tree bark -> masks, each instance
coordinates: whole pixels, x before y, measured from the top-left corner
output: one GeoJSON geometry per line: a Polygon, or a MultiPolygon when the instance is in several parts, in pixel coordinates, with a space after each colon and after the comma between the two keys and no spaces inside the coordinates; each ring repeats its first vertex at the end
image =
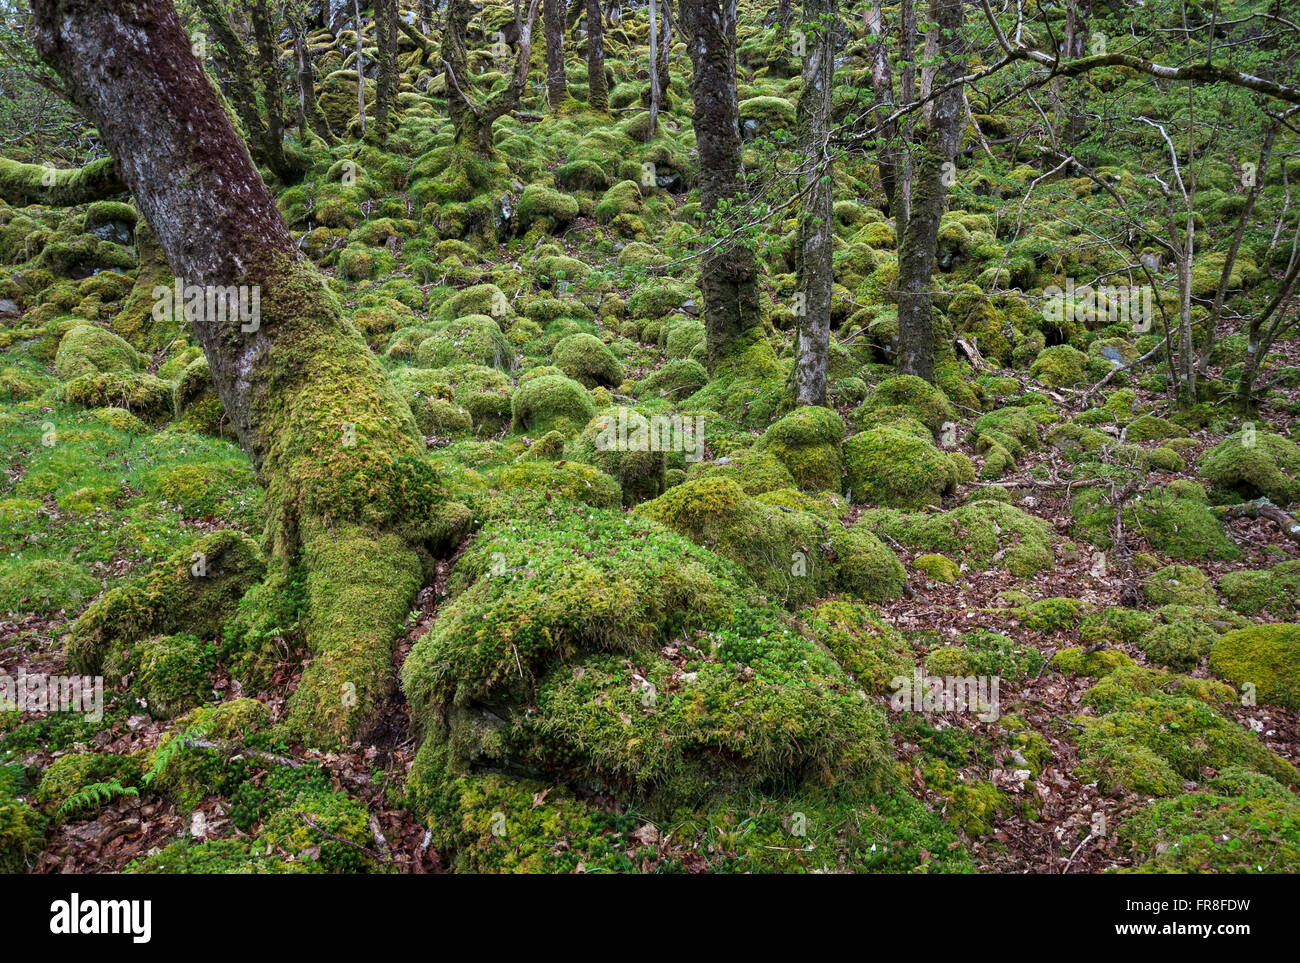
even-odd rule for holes
{"type": "Polygon", "coordinates": [[[799,230],[800,251],[798,288],[804,295],[803,313],[799,320],[795,376],[797,405],[826,405],[831,301],[833,282],[833,238],[832,227],[834,183],[829,128],[834,69],[834,28],[838,15],[838,0],[803,0],[804,29],[810,45],[803,63],[803,82],[796,110],[801,163],[805,165],[801,180],[805,192],[799,230]]]}
{"type": "Polygon", "coordinates": [[[605,74],[603,42],[603,24],[599,0],[585,0],[587,21],[587,55],[589,94],[589,107],[596,111],[608,111],[608,88],[605,74]]]}
{"type": "MultiPolygon", "coordinates": [[[[960,136],[963,111],[962,90],[959,86],[934,98],[913,157],[914,177],[906,227],[900,243],[898,310],[899,338],[898,371],[934,382],[934,349],[931,280],[948,178],[955,170],[953,164],[960,136]]],[[[938,32],[936,47],[940,59],[931,82],[941,87],[962,76],[962,34],[963,12],[961,0],[932,0],[931,17],[938,32]]]]}
{"type": "Polygon", "coordinates": [[[313,657],[289,703],[289,721],[307,740],[330,745],[357,735],[392,685],[391,648],[420,583],[417,546],[457,538],[466,520],[463,512],[447,506],[410,413],[312,265],[301,258],[268,190],[197,61],[171,0],[38,0],[34,3],[35,47],[106,142],[176,277],[199,292],[199,305],[185,313],[205,354],[228,416],[266,491],[266,546],[273,554],[305,567],[310,609],[306,638],[313,657]],[[250,318],[222,308],[231,291],[242,287],[260,295],[260,309],[250,318]]]}
{"type": "MultiPolygon", "coordinates": [[[[691,88],[694,101],[693,122],[697,138],[702,213],[708,218],[739,197],[742,154],[738,122],[735,57],[736,0],[682,0],[682,17],[693,64],[691,88]]],[[[714,371],[736,359],[739,349],[764,337],[759,310],[756,264],[752,250],[725,237],[718,244],[709,246],[701,261],[700,285],[703,297],[708,363],[714,371]]]]}
{"type": "Polygon", "coordinates": [[[365,65],[363,47],[363,23],[361,15],[360,0],[354,0],[354,11],[356,38],[356,70],[358,81],[358,97],[360,134],[364,138],[366,130],[365,79],[364,71],[365,65]]]}
{"type": "Polygon", "coordinates": [[[655,0],[649,0],[648,8],[649,26],[649,46],[648,57],[650,86],[649,93],[649,126],[646,137],[647,141],[655,136],[660,106],[660,91],[658,73],[658,50],[657,5],[655,0]]]}
{"type": "Polygon", "coordinates": [[[390,123],[390,114],[393,109],[397,88],[397,27],[398,13],[396,0],[375,0],[374,6],[378,69],[379,73],[376,95],[375,129],[381,146],[387,143],[390,123]]]}
{"type": "Polygon", "coordinates": [[[565,9],[564,0],[545,0],[543,13],[546,48],[547,87],[548,103],[552,109],[557,109],[568,98],[567,81],[565,71],[563,46],[565,9]]]}

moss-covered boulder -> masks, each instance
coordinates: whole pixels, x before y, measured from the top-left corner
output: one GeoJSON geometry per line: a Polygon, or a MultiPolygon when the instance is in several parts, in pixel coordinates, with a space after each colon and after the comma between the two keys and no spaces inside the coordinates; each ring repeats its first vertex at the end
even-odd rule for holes
{"type": "Polygon", "coordinates": [[[589,388],[600,386],[617,387],[624,379],[624,369],[622,364],[599,338],[587,333],[579,333],[565,337],[558,342],[552,352],[552,361],[564,374],[589,388]]]}
{"type": "Polygon", "coordinates": [[[126,341],[106,328],[88,324],[76,324],[61,339],[55,359],[55,367],[60,379],[69,381],[84,375],[134,372],[143,368],[144,358],[126,341]]]}
{"type": "Polygon", "coordinates": [[[954,419],[950,402],[938,388],[921,378],[911,375],[896,375],[884,379],[874,388],[858,410],[857,415],[860,429],[868,427],[869,423],[863,421],[865,416],[877,413],[883,409],[902,408],[938,437],[944,424],[954,419]]]}
{"type": "Polygon", "coordinates": [[[75,613],[99,591],[100,583],[77,563],[58,559],[11,560],[0,564],[0,611],[13,612],[55,612],[60,610],[75,613]]]}
{"type": "Polygon", "coordinates": [[[134,642],[147,636],[181,631],[205,638],[218,637],[223,623],[247,589],[262,578],[266,568],[256,544],[239,532],[219,531],[203,537],[152,567],[146,574],[116,588],[94,602],[76,621],[63,643],[71,664],[77,671],[99,674],[111,646],[134,642]]]}
{"type": "Polygon", "coordinates": [[[1004,568],[1017,577],[1027,577],[1054,566],[1054,537],[1050,524],[1014,506],[1001,501],[977,500],[945,512],[911,515],[885,510],[866,512],[859,523],[906,544],[959,559],[968,569],[981,570],[1004,568]]]}
{"type": "Polygon", "coordinates": [[[916,508],[940,502],[942,497],[955,491],[961,477],[960,469],[951,457],[933,444],[931,440],[894,427],[879,427],[852,436],[843,443],[847,489],[855,501],[877,506],[916,508]]]}
{"type": "Polygon", "coordinates": [[[596,413],[596,407],[585,387],[577,381],[562,375],[547,375],[529,380],[516,389],[511,399],[513,425],[516,430],[538,433],[555,429],[567,434],[574,434],[589,423],[596,413]]]}
{"type": "Polygon", "coordinates": [[[841,491],[844,467],[841,443],[844,433],[844,424],[838,414],[829,409],[804,405],[771,426],[755,445],[756,450],[769,452],[783,464],[801,489],[812,491],[841,491]]]}
{"type": "Polygon", "coordinates": [[[1300,446],[1289,439],[1273,434],[1252,429],[1226,439],[1205,454],[1198,466],[1202,476],[1228,499],[1243,501],[1264,497],[1282,506],[1300,500],[1300,446]]]}
{"type": "Polygon", "coordinates": [[[1225,573],[1219,580],[1218,589],[1229,607],[1244,615],[1268,614],[1283,620],[1293,618],[1300,605],[1300,560],[1289,560],[1265,570],[1243,570],[1225,573]]]}
{"type": "Polygon", "coordinates": [[[421,342],[416,350],[416,362],[423,367],[435,368],[459,365],[476,365],[510,371],[515,365],[515,353],[496,320],[486,314],[469,314],[449,322],[439,331],[421,342]]]}
{"type": "Polygon", "coordinates": [[[1210,654],[1209,666],[1212,672],[1239,687],[1253,685],[1256,699],[1262,703],[1300,709],[1300,625],[1286,623],[1251,627],[1225,633],[1215,644],[1210,654]]]}
{"type": "Polygon", "coordinates": [[[1142,588],[1143,596],[1153,605],[1166,605],[1170,604],[1200,606],[1217,606],[1218,599],[1210,580],[1198,567],[1187,565],[1171,565],[1158,570],[1145,577],[1142,588]]]}
{"type": "Polygon", "coordinates": [[[1030,374],[1044,384],[1052,388],[1071,387],[1081,384],[1087,376],[1087,355],[1070,345],[1061,344],[1043,349],[1030,367],[1030,374]]]}

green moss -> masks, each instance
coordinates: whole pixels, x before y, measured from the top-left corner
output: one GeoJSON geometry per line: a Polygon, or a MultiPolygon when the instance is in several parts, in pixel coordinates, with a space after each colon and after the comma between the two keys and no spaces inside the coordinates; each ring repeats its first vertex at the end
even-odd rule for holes
{"type": "Polygon", "coordinates": [[[917,556],[913,561],[913,567],[918,571],[939,582],[947,584],[954,584],[958,579],[960,572],[960,566],[955,562],[942,554],[923,554],[917,556]]]}
{"type": "Polygon", "coordinates": [[[1263,496],[1282,506],[1300,499],[1300,447],[1290,440],[1267,432],[1251,430],[1225,440],[1206,453],[1199,463],[1200,472],[1205,479],[1237,501],[1245,501],[1263,496]]]}
{"type": "Polygon", "coordinates": [[[605,344],[591,334],[579,333],[565,337],[557,343],[552,353],[552,361],[564,374],[589,388],[600,386],[615,388],[624,380],[624,367],[605,344]]]}
{"type": "MultiPolygon", "coordinates": [[[[88,751],[69,753],[54,760],[42,775],[36,791],[36,799],[52,817],[72,798],[86,786],[96,783],[114,782],[124,787],[138,787],[143,774],[139,759],[107,752],[88,751]]],[[[91,807],[87,804],[67,814],[71,816],[85,816],[91,807]]]]}
{"type": "Polygon", "coordinates": [[[68,402],[85,408],[120,407],[138,414],[143,417],[153,419],[169,415],[172,409],[172,387],[168,382],[147,373],[133,372],[129,373],[87,374],[75,378],[65,385],[65,396],[68,402]]]}
{"type": "Polygon", "coordinates": [[[1030,603],[1024,609],[1024,625],[1031,630],[1048,633],[1071,627],[1079,619],[1083,609],[1083,603],[1076,599],[1067,597],[1054,597],[1030,603]]]}
{"type": "Polygon", "coordinates": [[[74,563],[57,559],[33,559],[24,561],[8,560],[0,565],[0,610],[11,612],[76,612],[99,591],[100,585],[84,568],[74,563]]]}
{"type": "Polygon", "coordinates": [[[878,615],[875,610],[864,603],[840,600],[823,603],[799,612],[797,617],[803,624],[807,633],[830,651],[841,666],[868,692],[887,693],[893,690],[892,680],[899,675],[910,675],[914,667],[912,652],[905,639],[878,615]]]}
{"type": "Polygon", "coordinates": [[[0,793],[0,874],[18,874],[26,871],[31,861],[41,849],[44,841],[43,822],[40,815],[27,804],[9,795],[0,793]]]}
{"type": "Polygon", "coordinates": [[[85,375],[134,372],[143,367],[143,358],[129,343],[107,329],[89,324],[78,324],[68,330],[60,342],[54,363],[59,376],[64,382],[85,375]]]}
{"type": "Polygon", "coordinates": [[[1210,654],[1209,666],[1212,672],[1240,687],[1251,684],[1258,702],[1279,705],[1293,709],[1300,708],[1300,626],[1289,624],[1274,624],[1241,629],[1226,633],[1218,640],[1210,654]]]}
{"type": "Polygon", "coordinates": [[[1237,794],[1228,788],[1223,795],[1197,792],[1136,809],[1122,824],[1119,831],[1120,844],[1138,863],[1129,873],[1294,873],[1300,870],[1300,799],[1273,781],[1273,790],[1248,798],[1232,798],[1237,794]]]}
{"type": "Polygon", "coordinates": [[[1174,604],[1200,606],[1214,606],[1219,603],[1209,578],[1195,566],[1183,565],[1171,565],[1152,573],[1145,578],[1142,589],[1144,597],[1154,605],[1174,604]]]}
{"type": "MultiPolygon", "coordinates": [[[[1175,483],[1141,493],[1125,507],[1123,518],[1126,530],[1140,534],[1153,549],[1174,558],[1188,560],[1237,558],[1241,551],[1224,533],[1222,524],[1205,503],[1203,491],[1175,483]]],[[[1077,495],[1072,504],[1075,533],[1101,548],[1110,548],[1115,511],[1102,492],[1093,488],[1077,495]]]]}
{"type": "Polygon", "coordinates": [[[915,508],[938,503],[944,495],[953,493],[960,480],[959,468],[948,455],[928,441],[896,428],[883,427],[864,431],[847,439],[843,445],[846,473],[846,485],[854,500],[872,505],[906,508],[915,508]]]}
{"type": "Polygon", "coordinates": [[[1182,472],[1186,470],[1186,464],[1177,451],[1167,447],[1157,447],[1146,453],[1146,464],[1149,469],[1173,472],[1182,472]]]}
{"type": "Polygon", "coordinates": [[[920,515],[910,516],[889,512],[870,512],[863,516],[862,523],[907,544],[960,559],[968,569],[981,570],[998,567],[1004,568],[1017,577],[1027,577],[1054,566],[1053,544],[1055,540],[1050,524],[1004,502],[980,500],[947,511],[927,516],[920,515]]]}
{"type": "Polygon", "coordinates": [[[219,531],[201,538],[151,568],[147,574],[113,590],[94,602],[77,620],[63,645],[76,671],[98,673],[110,646],[137,641],[145,636],[183,630],[207,638],[218,636],[222,623],[249,586],[262,577],[265,567],[256,545],[244,535],[229,531],[219,531]]]}
{"type": "Polygon", "coordinates": [[[1107,649],[1085,654],[1084,648],[1066,648],[1056,653],[1051,663],[1057,670],[1069,675],[1094,676],[1104,676],[1120,667],[1133,664],[1133,660],[1122,652],[1115,650],[1107,649]]]}
{"type": "Polygon", "coordinates": [[[609,223],[620,215],[639,214],[643,209],[641,189],[637,182],[632,180],[622,180],[612,185],[603,195],[594,212],[597,219],[603,223],[609,223]]]}
{"type": "Polygon", "coordinates": [[[903,407],[937,436],[945,423],[953,420],[953,411],[946,397],[934,386],[918,377],[910,375],[897,375],[886,378],[875,387],[859,410],[859,416],[886,408],[903,407]]]}
{"type": "Polygon", "coordinates": [[[1031,366],[1029,374],[1051,388],[1072,387],[1082,383],[1087,376],[1087,357],[1079,350],[1069,345],[1056,345],[1042,350],[1031,366]]]}
{"type": "Polygon", "coordinates": [[[524,233],[536,223],[551,231],[572,221],[578,215],[579,207],[577,199],[571,196],[539,184],[529,184],[521,193],[515,215],[517,233],[524,233]]]}
{"type": "Polygon", "coordinates": [[[844,470],[841,440],[844,434],[844,424],[839,415],[829,409],[804,405],[771,426],[756,444],[756,450],[771,452],[788,470],[799,488],[811,491],[841,491],[844,470]]]}
{"type": "MultiPolygon", "coordinates": [[[[623,505],[623,492],[616,480],[593,466],[577,462],[549,462],[532,460],[520,462],[502,469],[496,476],[497,486],[506,493],[527,492],[533,494],[541,501],[549,501],[552,496],[567,499],[605,509],[617,509],[623,505]]],[[[519,507],[517,500],[508,510],[517,511],[519,507]]]]}
{"type": "Polygon", "coordinates": [[[1173,423],[1154,415],[1141,415],[1128,424],[1126,434],[1127,439],[1131,442],[1142,442],[1184,436],[1188,434],[1187,430],[1173,423]]]}
{"type": "MultiPolygon", "coordinates": [[[[213,689],[209,674],[215,667],[215,646],[190,635],[157,636],[144,641],[134,647],[128,662],[136,675],[136,687],[149,711],[156,718],[169,718],[200,704],[212,695],[213,689]]],[[[117,674],[106,669],[106,677],[117,674]]]]}
{"type": "Polygon", "coordinates": [[[468,314],[448,323],[441,330],[420,342],[416,350],[416,362],[424,367],[435,368],[466,364],[497,368],[504,371],[510,371],[515,365],[515,353],[495,319],[485,314],[468,314]]]}
{"type": "Polygon", "coordinates": [[[750,448],[711,462],[703,462],[691,467],[687,477],[696,478],[726,478],[732,480],[748,495],[754,496],[795,487],[793,475],[777,457],[768,451],[758,451],[750,448]]]}
{"type": "Polygon", "coordinates": [[[795,107],[790,101],[780,97],[768,96],[757,96],[740,101],[738,111],[741,122],[754,121],[757,125],[757,132],[770,133],[780,129],[792,130],[795,123],[795,107]]]}
{"type": "Polygon", "coordinates": [[[843,591],[864,599],[877,601],[900,594],[906,577],[896,557],[870,532],[847,530],[809,515],[772,508],[747,496],[733,480],[720,477],[701,477],[673,488],[637,510],[738,563],[772,597],[798,604],[833,591],[843,591]]]}
{"type": "Polygon", "coordinates": [[[646,398],[661,397],[673,402],[678,402],[703,388],[708,382],[708,374],[701,362],[688,358],[675,358],[651,372],[637,384],[635,391],[637,397],[646,398]]]}
{"type": "Polygon", "coordinates": [[[665,452],[630,444],[624,447],[608,443],[611,433],[617,433],[620,422],[628,424],[628,438],[630,443],[642,417],[631,408],[613,407],[593,419],[574,442],[571,452],[573,457],[588,462],[615,479],[622,489],[624,503],[629,505],[661,495],[666,488],[666,463],[665,452]]]}
{"type": "Polygon", "coordinates": [[[1280,563],[1269,570],[1245,570],[1225,573],[1218,582],[1218,589],[1232,609],[1245,615],[1269,614],[1281,619],[1291,618],[1297,611],[1297,602],[1300,598],[1300,559],[1280,563]]]}
{"type": "Polygon", "coordinates": [[[130,863],[123,871],[128,874],[202,875],[229,874],[308,873],[315,869],[315,863],[285,861],[256,850],[256,843],[238,839],[216,839],[199,842],[187,839],[169,844],[158,852],[130,863]]]}
{"type": "Polygon", "coordinates": [[[596,408],[585,388],[579,383],[567,377],[550,375],[531,379],[517,388],[511,400],[513,427],[520,431],[541,432],[557,429],[567,434],[573,434],[589,423],[596,413],[596,408]]]}
{"type": "Polygon", "coordinates": [[[1184,671],[1194,668],[1212,648],[1218,638],[1218,634],[1213,628],[1202,623],[1190,620],[1177,620],[1156,625],[1139,639],[1138,645],[1151,661],[1157,664],[1184,671]]]}
{"type": "Polygon", "coordinates": [[[363,804],[342,793],[321,792],[302,794],[289,806],[273,815],[268,821],[258,840],[259,844],[308,864],[318,864],[323,871],[331,873],[359,873],[374,868],[375,862],[367,853],[373,842],[369,826],[370,814],[363,804]]]}

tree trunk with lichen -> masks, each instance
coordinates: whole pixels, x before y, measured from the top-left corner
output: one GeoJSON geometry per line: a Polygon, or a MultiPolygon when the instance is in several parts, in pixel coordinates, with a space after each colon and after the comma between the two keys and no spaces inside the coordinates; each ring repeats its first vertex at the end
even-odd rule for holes
{"type": "Polygon", "coordinates": [[[832,227],[834,187],[829,128],[834,69],[834,24],[838,15],[838,0],[803,0],[804,29],[810,46],[804,59],[802,85],[796,111],[800,161],[805,166],[800,177],[804,196],[799,226],[799,264],[797,289],[805,298],[798,316],[797,359],[794,373],[796,404],[826,405],[831,301],[833,282],[833,239],[832,227]]]}
{"type": "MultiPolygon", "coordinates": [[[[682,14],[693,65],[691,88],[694,103],[693,122],[697,137],[702,214],[709,220],[740,199],[741,141],[738,125],[735,61],[736,6],[733,0],[684,0],[682,14]]],[[[753,251],[727,236],[708,244],[701,260],[700,286],[703,297],[708,363],[714,371],[729,361],[738,345],[764,336],[759,311],[757,269],[753,251]]]]}
{"type": "MultiPolygon", "coordinates": [[[[900,237],[898,309],[899,347],[896,363],[900,373],[915,375],[933,383],[935,346],[932,313],[931,280],[946,192],[955,171],[954,164],[964,110],[960,85],[935,97],[918,133],[912,161],[914,173],[906,227],[900,237]]],[[[939,62],[931,79],[934,88],[941,88],[962,75],[961,63],[963,10],[960,0],[934,0],[930,13],[938,29],[937,47],[939,62]]]]}
{"type": "Polygon", "coordinates": [[[608,88],[605,75],[603,41],[603,27],[599,0],[585,0],[588,33],[587,38],[587,56],[589,95],[588,102],[591,109],[597,111],[608,111],[608,88]]]}
{"type": "Polygon", "coordinates": [[[397,66],[397,25],[398,13],[396,0],[375,0],[374,6],[378,72],[375,106],[375,131],[381,145],[386,144],[390,125],[390,115],[393,110],[398,81],[397,66]]]}
{"type": "Polygon", "coordinates": [[[445,500],[407,407],[312,265],[301,258],[275,204],[196,59],[171,0],[38,0],[33,4],[36,48],[60,75],[72,100],[97,127],[177,277],[208,295],[208,306],[189,318],[234,431],[267,493],[266,550],[306,570],[310,608],[306,637],[313,657],[289,703],[289,721],[307,740],[333,745],[359,734],[393,685],[391,647],[422,579],[421,558],[457,539],[468,520],[466,510],[445,500]],[[260,295],[260,310],[252,319],[217,309],[222,293],[242,286],[260,295]]]}
{"type": "Polygon", "coordinates": [[[544,0],[543,9],[545,39],[547,100],[552,109],[558,109],[568,97],[567,80],[565,70],[563,49],[565,8],[564,0],[544,0]]]}

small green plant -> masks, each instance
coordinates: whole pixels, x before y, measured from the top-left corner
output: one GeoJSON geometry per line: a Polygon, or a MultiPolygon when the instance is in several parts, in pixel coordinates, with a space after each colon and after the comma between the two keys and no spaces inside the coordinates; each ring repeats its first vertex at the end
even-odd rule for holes
{"type": "Polygon", "coordinates": [[[68,798],[57,810],[56,818],[61,819],[71,814],[105,804],[119,796],[138,796],[138,790],[134,787],[123,786],[117,779],[108,781],[93,783],[86,786],[68,798]]]}

